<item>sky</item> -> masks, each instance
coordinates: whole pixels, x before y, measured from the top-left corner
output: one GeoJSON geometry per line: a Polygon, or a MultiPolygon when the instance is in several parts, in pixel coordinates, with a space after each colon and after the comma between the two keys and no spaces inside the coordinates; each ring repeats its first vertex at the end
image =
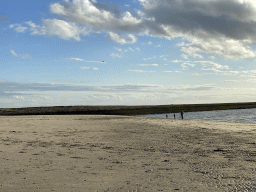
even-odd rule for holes
{"type": "Polygon", "coordinates": [[[256,98],[256,51],[256,0],[250,0],[126,0],[122,1],[98,0],[45,0],[41,1],[23,0],[0,0],[0,108],[36,107],[41,106],[102,105],[159,105],[205,103],[255,102],[256,98]]]}

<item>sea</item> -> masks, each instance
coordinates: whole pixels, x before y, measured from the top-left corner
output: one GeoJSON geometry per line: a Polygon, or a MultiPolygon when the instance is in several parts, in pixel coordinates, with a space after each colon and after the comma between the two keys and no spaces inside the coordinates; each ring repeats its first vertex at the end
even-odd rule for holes
{"type": "MultiPolygon", "coordinates": [[[[256,124],[256,108],[252,108],[254,109],[245,109],[225,110],[208,111],[194,112],[184,112],[184,119],[195,120],[206,120],[217,121],[232,122],[247,123],[251,123],[256,124]]],[[[173,119],[175,114],[176,118],[177,119],[181,119],[181,117],[180,113],[164,113],[166,114],[156,114],[142,115],[138,115],[141,117],[145,117],[162,118],[166,118],[166,115],[168,115],[168,118],[173,119]]]]}

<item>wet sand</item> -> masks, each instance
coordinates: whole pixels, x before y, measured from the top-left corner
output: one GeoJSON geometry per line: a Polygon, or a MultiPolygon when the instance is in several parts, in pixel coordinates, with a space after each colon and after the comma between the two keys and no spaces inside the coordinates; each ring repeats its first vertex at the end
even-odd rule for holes
{"type": "Polygon", "coordinates": [[[66,116],[26,116],[0,117],[0,191],[27,191],[85,191],[102,192],[107,191],[112,192],[169,191],[256,191],[255,173],[256,167],[256,124],[249,124],[205,121],[164,119],[118,116],[96,116],[68,115],[66,116]]]}

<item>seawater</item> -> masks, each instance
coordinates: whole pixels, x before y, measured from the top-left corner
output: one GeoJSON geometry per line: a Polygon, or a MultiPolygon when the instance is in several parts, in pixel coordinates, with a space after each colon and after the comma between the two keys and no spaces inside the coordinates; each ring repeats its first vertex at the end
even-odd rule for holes
{"type": "MultiPolygon", "coordinates": [[[[184,112],[184,119],[199,120],[205,120],[218,121],[231,122],[250,123],[256,124],[256,109],[254,108],[252,109],[246,109],[226,110],[209,111],[193,112],[184,112]]],[[[155,114],[143,115],[139,115],[142,117],[164,118],[166,118],[166,113],[164,114],[155,114]]],[[[177,119],[181,119],[180,113],[171,113],[167,113],[168,117],[169,118],[173,119],[175,114],[176,118],[177,119]]]]}

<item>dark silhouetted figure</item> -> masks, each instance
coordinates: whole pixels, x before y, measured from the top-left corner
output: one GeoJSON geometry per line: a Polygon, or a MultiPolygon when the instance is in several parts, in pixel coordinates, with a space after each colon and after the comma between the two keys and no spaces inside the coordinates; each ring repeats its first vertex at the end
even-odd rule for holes
{"type": "Polygon", "coordinates": [[[175,118],[175,113],[174,115],[174,120],[175,118]]]}
{"type": "Polygon", "coordinates": [[[183,113],[182,109],[180,113],[181,115],[181,119],[183,119],[183,113]]]}
{"type": "Polygon", "coordinates": [[[168,115],[166,113],[166,118],[168,118],[168,115]]]}

